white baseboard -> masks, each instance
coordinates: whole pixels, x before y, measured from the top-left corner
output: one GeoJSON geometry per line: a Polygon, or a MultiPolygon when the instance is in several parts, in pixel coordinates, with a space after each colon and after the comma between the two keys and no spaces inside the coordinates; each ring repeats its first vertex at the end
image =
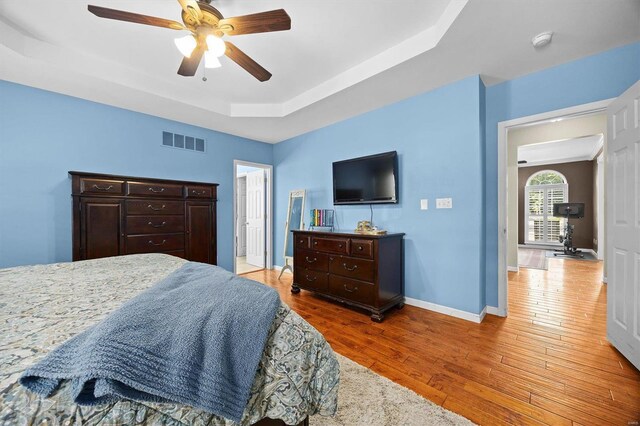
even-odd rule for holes
{"type": "Polygon", "coordinates": [[[487,314],[489,314],[497,316],[502,316],[504,315],[500,315],[500,312],[498,307],[488,306],[488,304],[485,308],[487,314]]]}
{"type": "MultiPolygon", "coordinates": [[[[274,265],[273,268],[273,270],[277,271],[281,271],[284,267],[285,266],[278,265],[274,265]]],[[[285,272],[285,273],[292,274],[292,271],[288,269],[285,272]]]]}
{"type": "Polygon", "coordinates": [[[472,322],[481,323],[486,313],[486,308],[482,310],[482,312],[478,314],[452,308],[446,306],[411,298],[405,297],[405,303],[409,305],[444,314],[463,319],[472,322]]]}
{"type": "Polygon", "coordinates": [[[512,272],[519,272],[519,267],[507,266],[507,271],[512,272]]]}

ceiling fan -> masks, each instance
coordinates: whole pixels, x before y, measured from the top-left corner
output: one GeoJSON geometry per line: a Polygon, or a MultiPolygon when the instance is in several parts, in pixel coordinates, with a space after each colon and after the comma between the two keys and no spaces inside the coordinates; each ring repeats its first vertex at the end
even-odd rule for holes
{"type": "Polygon", "coordinates": [[[206,68],[216,68],[221,66],[218,58],[225,55],[235,62],[260,81],[267,81],[273,75],[230,42],[221,40],[223,36],[231,36],[267,32],[289,30],[291,26],[291,20],[285,10],[281,9],[229,18],[224,18],[222,14],[207,1],[185,0],[178,0],[182,8],[182,23],[166,19],[92,5],[88,5],[88,10],[98,17],[179,30],[191,31],[190,35],[175,39],[176,45],[184,57],[177,73],[183,76],[194,76],[203,56],[206,68]]]}

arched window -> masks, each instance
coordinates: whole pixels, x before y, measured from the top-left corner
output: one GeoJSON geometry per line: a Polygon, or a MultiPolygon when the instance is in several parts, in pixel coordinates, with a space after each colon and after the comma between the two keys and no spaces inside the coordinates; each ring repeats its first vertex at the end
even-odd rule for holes
{"type": "Polygon", "coordinates": [[[525,188],[525,243],[532,244],[560,244],[559,237],[563,231],[566,219],[553,216],[553,204],[568,202],[568,184],[565,176],[555,170],[544,170],[535,173],[528,178],[525,188]]]}

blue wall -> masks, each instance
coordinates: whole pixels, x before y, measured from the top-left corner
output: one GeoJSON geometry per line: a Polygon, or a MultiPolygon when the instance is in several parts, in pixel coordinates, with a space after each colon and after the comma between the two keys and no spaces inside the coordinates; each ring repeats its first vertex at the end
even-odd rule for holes
{"type": "Polygon", "coordinates": [[[635,43],[538,72],[486,88],[486,234],[486,301],[489,306],[498,306],[497,202],[497,124],[502,121],[616,97],[622,93],[640,78],[640,43],[635,43]]]}
{"type": "Polygon", "coordinates": [[[67,171],[76,170],[127,175],[203,181],[219,183],[218,226],[218,260],[220,265],[228,269],[233,269],[233,200],[233,159],[271,164],[273,149],[270,145],[147,115],[7,82],[0,80],[0,219],[0,267],[71,260],[71,187],[67,171]],[[198,153],[161,146],[162,130],[204,138],[207,142],[206,153],[198,153]]]}
{"type": "MultiPolygon", "coordinates": [[[[484,307],[484,230],[483,209],[484,149],[480,123],[480,96],[484,89],[478,75],[438,89],[277,144],[274,148],[275,190],[275,263],[281,266],[288,192],[294,189],[307,189],[306,211],[313,208],[332,208],[332,178],[331,165],[333,161],[393,150],[399,153],[399,205],[374,205],[374,224],[391,232],[405,232],[405,258],[406,296],[476,313],[484,307]],[[435,210],[435,197],[453,197],[453,210],[435,210]],[[420,210],[420,198],[429,198],[429,211],[420,210]]],[[[339,229],[353,230],[358,220],[369,219],[370,212],[367,206],[336,206],[336,216],[339,229]]]]}

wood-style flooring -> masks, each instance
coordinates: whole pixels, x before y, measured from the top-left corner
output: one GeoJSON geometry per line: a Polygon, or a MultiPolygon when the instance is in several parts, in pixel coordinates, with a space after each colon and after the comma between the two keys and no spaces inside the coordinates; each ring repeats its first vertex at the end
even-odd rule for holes
{"type": "Polygon", "coordinates": [[[637,425],[640,418],[640,373],[606,341],[606,286],[601,284],[602,262],[550,259],[548,271],[528,269],[509,274],[509,318],[487,315],[483,323],[477,324],[410,306],[390,313],[381,324],[372,322],[368,315],[303,291],[295,296],[289,292],[292,275],[286,273],[279,282],[276,272],[267,270],[244,275],[276,288],[284,301],[324,335],[335,351],[374,371],[479,424],[484,424],[637,425]]]}

